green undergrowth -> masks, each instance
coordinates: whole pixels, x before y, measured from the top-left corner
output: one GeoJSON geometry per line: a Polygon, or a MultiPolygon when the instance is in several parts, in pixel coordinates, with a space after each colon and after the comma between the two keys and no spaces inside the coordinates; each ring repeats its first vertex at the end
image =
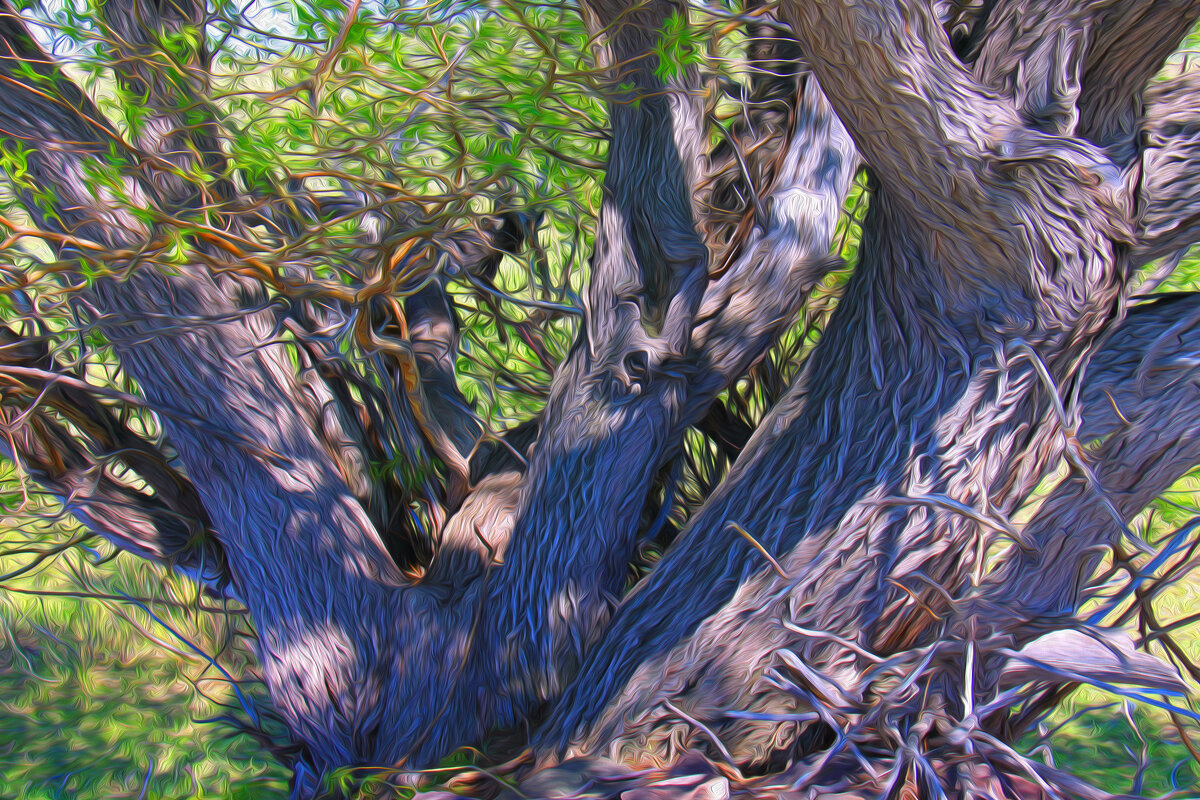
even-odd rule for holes
{"type": "MultiPolygon", "coordinates": [[[[222,716],[245,724],[264,707],[263,693],[250,674],[253,661],[237,632],[244,624],[234,616],[198,608],[194,586],[125,556],[105,561],[111,554],[91,540],[6,581],[0,593],[0,798],[39,800],[43,798],[260,798],[286,795],[287,771],[252,738],[222,716]],[[226,677],[191,647],[216,660],[227,675],[239,679],[244,704],[226,677]],[[105,597],[74,597],[73,592],[105,597]]],[[[28,520],[10,516],[3,521],[1,568],[7,574],[34,563],[34,558],[9,552],[80,532],[74,529],[47,532],[28,520]]]]}

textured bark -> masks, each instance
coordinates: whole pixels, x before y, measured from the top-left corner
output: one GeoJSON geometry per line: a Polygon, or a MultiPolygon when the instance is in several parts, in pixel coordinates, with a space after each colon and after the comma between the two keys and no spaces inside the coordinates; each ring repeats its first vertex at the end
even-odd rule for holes
{"type": "Polygon", "coordinates": [[[1200,83],[1193,72],[1152,86],[1147,93],[1147,118],[1144,124],[1147,143],[1143,157],[1143,171],[1140,193],[1144,204],[1139,241],[1135,256],[1142,263],[1169,256],[1188,247],[1200,236],[1200,188],[1195,184],[1200,164],[1200,115],[1196,110],[1200,95],[1200,83]]]}
{"type": "Polygon", "coordinates": [[[1093,574],[1105,546],[1119,543],[1124,534],[1124,525],[1200,461],[1200,386],[1196,380],[1197,354],[1196,331],[1200,323],[1200,295],[1166,296],[1133,308],[1124,323],[1108,339],[1089,365],[1080,399],[1081,421],[1077,437],[1083,442],[1103,441],[1090,455],[1103,495],[1076,473],[1052,492],[1023,532],[1030,549],[1022,549],[988,583],[988,601],[992,604],[991,623],[1020,641],[1038,632],[1037,622],[1050,625],[1071,617],[1082,605],[1084,584],[1093,574]],[[1106,499],[1119,511],[1116,520],[1106,499]]]}
{"type": "Polygon", "coordinates": [[[429,580],[463,586],[465,576],[479,576],[493,558],[504,562],[487,580],[489,619],[482,623],[469,669],[489,670],[497,652],[513,654],[500,660],[518,665],[519,694],[541,701],[557,687],[557,675],[579,657],[581,642],[591,637],[618,590],[633,546],[641,503],[656,468],[656,453],[666,449],[667,419],[681,389],[667,362],[682,357],[707,271],[707,253],[697,233],[691,194],[700,177],[702,121],[694,71],[686,71],[670,85],[660,78],[654,48],[669,16],[682,8],[666,1],[642,5],[598,4],[585,10],[605,47],[614,95],[609,104],[613,133],[590,284],[585,299],[584,331],[556,376],[524,479],[506,473],[491,479],[448,526],[429,580]],[[557,547],[548,553],[542,536],[553,531],[557,547]]]}
{"type": "Polygon", "coordinates": [[[1183,38],[1193,27],[1200,13],[1200,4],[1194,0],[1135,0],[1106,5],[1093,23],[1096,33],[1090,37],[1082,71],[1078,134],[1108,150],[1120,166],[1129,166],[1140,152],[1136,141],[1145,113],[1143,93],[1151,79],[1158,73],[1164,61],[1179,45],[1183,38]]]}
{"type": "Polygon", "coordinates": [[[0,442],[0,448],[22,471],[61,503],[64,510],[80,519],[86,527],[123,550],[171,568],[223,595],[232,595],[224,551],[208,528],[207,516],[193,485],[166,461],[158,449],[138,435],[85,388],[86,383],[53,363],[44,341],[22,339],[5,328],[0,331],[0,372],[5,384],[0,394],[0,418],[7,434],[0,442]],[[123,470],[132,470],[146,485],[141,490],[119,476],[123,470]],[[75,427],[74,433],[60,419],[75,427]]]}
{"type": "Polygon", "coordinates": [[[583,334],[557,375],[525,476],[507,472],[487,477],[450,523],[424,587],[466,586],[468,576],[483,574],[465,595],[451,594],[458,607],[485,609],[471,628],[471,650],[455,679],[461,688],[425,741],[418,764],[453,741],[453,726],[475,717],[512,725],[529,705],[552,697],[595,636],[620,592],[636,540],[641,509],[659,466],[676,451],[683,431],[701,419],[717,394],[761,356],[831,264],[827,249],[856,162],[849,142],[813,84],[807,91],[771,201],[771,218],[754,236],[743,257],[712,282],[707,279],[690,190],[701,177],[699,103],[684,86],[665,93],[648,57],[672,6],[650,4],[635,14],[618,7],[596,9],[619,21],[607,34],[612,62],[623,65],[616,82],[634,83],[646,96],[639,105],[614,100],[614,136],[583,334]],[[509,688],[502,698],[479,688],[501,682],[509,688]],[[685,310],[696,290],[704,292],[698,313],[685,310]],[[555,547],[546,547],[546,532],[552,532],[555,547]],[[660,287],[647,293],[648,281],[660,287]]]}
{"type": "MultiPolygon", "coordinates": [[[[1017,81],[1003,98],[974,82],[948,50],[935,20],[922,8],[887,2],[793,4],[786,8],[813,70],[879,181],[865,226],[861,262],[832,321],[800,379],[764,422],[730,475],[656,571],[629,597],[542,734],[544,743],[573,744],[574,753],[617,752],[643,760],[679,741],[710,747],[696,722],[713,732],[739,762],[761,762],[775,752],[794,752],[801,724],[745,719],[744,713],[797,713],[813,705],[767,678],[786,649],[851,697],[866,691],[857,654],[836,642],[845,637],[886,657],[927,636],[924,605],[936,609],[969,586],[977,520],[1004,519],[1027,496],[1062,447],[1049,384],[1072,385],[1100,333],[1118,319],[1133,208],[1116,163],[1081,138],[1048,137],[1027,122],[1020,105],[1035,87],[1051,106],[1070,104],[1070,85],[1045,90],[1017,81]],[[784,578],[733,531],[748,530],[782,567],[784,578]],[[798,636],[785,622],[819,634],[798,636]]],[[[938,696],[951,709],[955,696],[938,696]]]]}
{"type": "Polygon", "coordinates": [[[98,324],[159,417],[224,546],[236,587],[255,623],[264,675],[278,709],[298,737],[334,763],[351,763],[373,753],[372,715],[400,716],[401,708],[376,707],[391,671],[385,648],[392,628],[389,604],[400,577],[365,514],[299,409],[308,407],[284,347],[276,343],[274,314],[255,304],[261,296],[252,287],[213,277],[203,266],[172,266],[175,276],[156,267],[157,231],[134,211],[181,212],[138,176],[138,153],[96,121],[102,118],[79,91],[56,71],[10,12],[0,18],[0,39],[8,57],[0,61],[5,90],[0,99],[0,120],[7,140],[28,147],[27,166],[30,184],[53,188],[57,206],[47,209],[32,198],[25,204],[43,228],[104,248],[116,256],[110,266],[122,270],[134,259],[146,261],[125,278],[102,277],[86,293],[98,324]],[[113,190],[99,190],[85,181],[88,170],[104,168],[114,152],[124,168],[113,190]],[[20,71],[31,65],[33,78],[20,71]]]}
{"type": "MultiPolygon", "coordinates": [[[[1200,10],[1200,3],[906,3],[883,0],[783,4],[810,75],[781,41],[752,56],[794,69],[757,91],[751,129],[790,126],[744,175],[746,218],[731,240],[712,234],[704,208],[707,132],[696,73],[658,62],[666,22],[687,9],[672,0],[597,0],[584,8],[607,65],[612,141],[581,336],[555,377],[523,470],[502,468],[468,485],[477,429],[455,386],[456,319],[438,285],[378,308],[361,343],[411,406],[392,423],[434,448],[455,475],[447,506],[466,493],[421,581],[402,579],[378,529],[390,515],[371,506],[363,468],[368,426],[340,425],[351,392],[296,374],[261,285],[234,277],[226,249],[196,245],[205,264],[167,264],[164,231],[173,224],[204,242],[222,231],[195,232],[219,200],[182,175],[199,164],[223,185],[214,124],[190,115],[203,100],[202,52],[181,84],[154,71],[155,35],[199,24],[195,6],[109,5],[120,80],[149,99],[154,122],[123,142],[32,42],[12,12],[0,16],[0,131],[27,151],[27,176],[12,176],[39,225],[62,236],[62,256],[88,256],[111,269],[84,294],[94,319],[160,419],[220,543],[199,543],[200,565],[223,556],[255,623],[270,694],[317,771],[353,763],[425,768],[454,749],[551,713],[534,742],[537,755],[623,753],[642,763],[690,746],[758,768],[774,768],[829,747],[812,714],[863,719],[865,698],[893,700],[871,657],[904,659],[928,644],[940,655],[922,694],[895,703],[880,747],[949,739],[974,700],[961,678],[963,643],[981,632],[1012,645],[1073,609],[1092,546],[1112,538],[1111,509],[1072,478],[1022,533],[1005,522],[1063,454],[1078,459],[1071,433],[1080,412],[1103,442],[1097,474],[1126,516],[1195,459],[1191,415],[1155,416],[1154,409],[1194,404],[1190,349],[1176,347],[1196,323],[1193,299],[1141,308],[1119,329],[1131,269],[1191,241],[1193,127],[1185,81],[1153,89],[1145,116],[1141,89],[1200,10]],[[749,441],[730,474],[654,572],[622,600],[644,506],[657,475],[719,395],[761,358],[832,264],[830,240],[860,153],[874,177],[859,264],[830,326],[794,384],[749,441]],[[997,530],[1020,540],[998,579],[978,584],[979,543],[997,530]],[[988,629],[968,598],[1012,610],[988,629]],[[1036,576],[1056,589],[1036,599],[1013,593],[1036,576]],[[1106,388],[1127,428],[1097,413],[1106,388]],[[113,173],[108,185],[87,180],[93,170],[113,173]],[[53,187],[53,207],[38,198],[37,186],[53,187]],[[715,267],[706,243],[726,249],[715,267]]],[[[89,396],[66,397],[57,412],[93,421],[96,448],[79,452],[56,417],[39,414],[22,433],[25,466],[65,498],[89,497],[79,515],[130,550],[165,560],[194,552],[170,520],[187,497],[140,493],[107,477],[101,461],[123,435],[89,396]]],[[[316,791],[314,775],[298,774],[297,793],[316,791]]],[[[497,230],[482,261],[507,249],[497,230]]]]}

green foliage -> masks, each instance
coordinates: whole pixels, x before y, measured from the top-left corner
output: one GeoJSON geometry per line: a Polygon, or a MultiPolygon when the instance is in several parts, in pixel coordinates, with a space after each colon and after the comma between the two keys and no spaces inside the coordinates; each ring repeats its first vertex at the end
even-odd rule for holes
{"type": "Polygon", "coordinates": [[[700,32],[689,24],[688,20],[681,14],[676,12],[667,19],[659,41],[655,48],[658,63],[654,72],[664,81],[680,76],[688,66],[697,66],[703,62],[701,56],[703,39],[700,32]]]}

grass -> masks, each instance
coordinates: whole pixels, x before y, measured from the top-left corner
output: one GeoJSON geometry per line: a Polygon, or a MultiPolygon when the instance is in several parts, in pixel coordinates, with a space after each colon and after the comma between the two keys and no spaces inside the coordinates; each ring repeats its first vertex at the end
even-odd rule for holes
{"type": "MultiPolygon", "coordinates": [[[[220,654],[221,665],[236,677],[248,677],[253,660],[235,632],[243,625],[238,619],[196,609],[194,589],[151,566],[122,555],[97,567],[88,562],[107,552],[69,551],[26,575],[8,582],[0,599],[0,798],[61,798],[254,798],[286,796],[287,772],[249,736],[214,718],[224,715],[245,716],[228,681],[178,639],[177,633],[208,654],[220,654]],[[135,603],[36,593],[79,591],[147,598],[158,622],[135,603]]],[[[2,536],[6,552],[22,540],[43,540],[48,532],[11,517],[2,536]]],[[[22,556],[0,557],[5,572],[22,564],[22,556]]],[[[262,696],[261,688],[249,681],[244,689],[251,701],[262,696]]]]}
{"type": "MultiPolygon", "coordinates": [[[[1132,703],[1126,704],[1092,689],[1080,689],[1047,722],[1047,728],[1054,731],[1049,738],[1050,747],[1048,753],[1054,764],[1083,778],[1101,788],[1114,793],[1138,793],[1152,797],[1175,791],[1191,792],[1194,797],[1200,796],[1200,780],[1195,763],[1165,714],[1132,703]]],[[[1029,736],[1025,743],[1027,753],[1035,744],[1036,736],[1029,736]]],[[[1198,738],[1192,725],[1192,739],[1198,738]]]]}
{"type": "MultiPolygon", "coordinates": [[[[0,599],[0,798],[96,798],[265,798],[286,796],[287,773],[253,738],[214,718],[229,714],[245,717],[227,680],[179,641],[178,634],[218,659],[233,676],[249,679],[243,688],[251,701],[262,698],[261,688],[250,679],[253,661],[237,632],[245,626],[241,619],[196,609],[195,589],[149,565],[123,555],[96,566],[90,562],[109,553],[74,549],[8,584],[0,599]],[[147,598],[160,623],[132,602],[25,593],[80,591],[147,598]]],[[[1166,713],[1143,706],[1125,707],[1119,700],[1096,689],[1081,688],[1047,720],[1053,762],[1113,793],[1138,788],[1149,797],[1181,789],[1188,796],[1200,797],[1200,774],[1166,713]]],[[[1175,586],[1158,606],[1166,619],[1184,615],[1200,606],[1200,578],[1175,586]]],[[[43,541],[51,532],[24,519],[8,518],[4,540],[6,551],[21,540],[43,541]]],[[[1200,630],[1189,630],[1179,639],[1190,655],[1200,658],[1200,630]]],[[[1160,504],[1156,524],[1179,524],[1171,506],[1160,504]]],[[[1176,487],[1197,502],[1195,479],[1188,478],[1176,487]]],[[[29,560],[9,555],[0,560],[6,572],[29,560]]],[[[1197,726],[1190,725],[1193,741],[1200,742],[1197,726]]],[[[1025,741],[1027,751],[1037,744],[1033,735],[1025,741]]]]}

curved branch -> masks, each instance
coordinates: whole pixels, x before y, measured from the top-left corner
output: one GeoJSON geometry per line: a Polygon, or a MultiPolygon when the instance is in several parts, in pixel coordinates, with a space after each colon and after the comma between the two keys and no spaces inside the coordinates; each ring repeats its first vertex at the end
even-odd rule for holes
{"type": "MultiPolygon", "coordinates": [[[[1200,294],[1167,295],[1134,307],[1089,365],[1081,398],[1080,441],[1103,440],[1091,455],[1098,482],[1126,522],[1200,462],[1200,382],[1196,381],[1200,362],[1200,294]]],[[[1124,533],[1103,498],[1081,476],[1072,476],[1052,492],[1023,532],[1032,550],[1016,554],[986,587],[982,595],[993,612],[984,617],[999,628],[1017,625],[1028,631],[1030,621],[1054,622],[1073,615],[1081,606],[1083,585],[1092,576],[1106,546],[1116,543],[1124,533]]]]}
{"type": "Polygon", "coordinates": [[[997,244],[987,209],[994,203],[982,190],[980,176],[989,172],[1002,146],[1015,149],[1024,127],[1014,106],[984,89],[968,74],[950,50],[939,22],[924,3],[879,2],[785,3],[782,8],[828,98],[879,181],[916,214],[928,218],[928,224],[954,242],[963,223],[960,207],[976,208],[986,216],[983,225],[973,225],[961,234],[979,240],[981,254],[996,252],[997,244]]]}
{"type": "Polygon", "coordinates": [[[776,166],[773,184],[764,202],[768,212],[744,243],[741,254],[707,289],[698,314],[689,365],[695,377],[678,425],[681,429],[696,423],[700,413],[733,381],[745,374],[793,320],[807,295],[840,261],[831,251],[836,225],[853,177],[860,163],[851,139],[826,100],[814,77],[808,74],[800,80],[801,90],[793,111],[792,127],[776,166]]]}
{"type": "Polygon", "coordinates": [[[1084,68],[1081,78],[1078,134],[1108,150],[1121,165],[1128,165],[1136,160],[1139,149],[1136,139],[1144,116],[1143,94],[1152,78],[1161,70],[1165,61],[1180,45],[1200,17],[1200,3],[1196,0],[1126,0],[1118,3],[1104,4],[1084,57],[1084,68]]]}

